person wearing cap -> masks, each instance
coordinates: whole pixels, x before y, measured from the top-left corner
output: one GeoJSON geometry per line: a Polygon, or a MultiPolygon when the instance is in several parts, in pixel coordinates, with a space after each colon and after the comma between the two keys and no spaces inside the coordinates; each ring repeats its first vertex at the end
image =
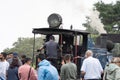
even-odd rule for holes
{"type": "Polygon", "coordinates": [[[14,52],[9,53],[10,57],[9,55],[9,59],[6,60],[9,62],[10,65],[12,63],[13,57],[17,57],[19,61],[19,64],[21,67],[22,63],[19,57],[18,58],[18,53],[14,52]]]}
{"type": "Polygon", "coordinates": [[[17,57],[13,57],[12,62],[9,67],[8,71],[7,72],[7,80],[19,80],[18,75],[18,69],[20,65],[19,66],[19,61],[17,57]]]}
{"type": "Polygon", "coordinates": [[[23,66],[21,59],[19,58],[18,53],[14,52],[13,51],[13,56],[18,58],[19,62],[20,67],[22,64],[23,66]]]}
{"type": "Polygon", "coordinates": [[[7,78],[6,79],[7,74],[6,74],[9,67],[9,64],[6,60],[6,56],[8,55],[4,52],[1,52],[0,55],[0,80],[6,80],[7,78]]]}

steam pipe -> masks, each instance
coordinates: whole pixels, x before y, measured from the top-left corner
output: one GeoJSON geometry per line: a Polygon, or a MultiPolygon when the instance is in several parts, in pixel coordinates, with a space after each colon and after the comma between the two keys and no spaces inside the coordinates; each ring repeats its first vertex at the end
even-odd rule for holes
{"type": "Polygon", "coordinates": [[[33,50],[32,61],[32,67],[34,62],[34,58],[35,48],[35,34],[34,32],[34,37],[33,46],[33,50]]]}
{"type": "MultiPolygon", "coordinates": [[[[77,36],[75,32],[75,58],[77,55],[77,36]]],[[[75,59],[75,63],[77,64],[77,59],[75,59]]]]}
{"type": "Polygon", "coordinates": [[[62,57],[62,34],[60,34],[61,38],[60,36],[61,40],[60,38],[60,43],[61,53],[60,57],[62,57]]]}

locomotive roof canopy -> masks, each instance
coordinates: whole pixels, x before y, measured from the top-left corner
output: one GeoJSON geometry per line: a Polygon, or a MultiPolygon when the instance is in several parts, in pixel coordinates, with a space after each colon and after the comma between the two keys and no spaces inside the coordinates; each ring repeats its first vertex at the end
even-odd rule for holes
{"type": "Polygon", "coordinates": [[[51,34],[58,35],[56,34],[61,34],[74,35],[88,35],[89,33],[85,31],[81,30],[75,30],[63,29],[49,28],[33,28],[33,29],[32,33],[37,34],[45,34],[43,35],[51,34]]]}

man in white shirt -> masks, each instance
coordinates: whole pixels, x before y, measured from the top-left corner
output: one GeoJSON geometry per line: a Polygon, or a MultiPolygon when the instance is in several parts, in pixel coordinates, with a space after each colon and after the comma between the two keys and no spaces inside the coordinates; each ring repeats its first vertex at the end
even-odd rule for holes
{"type": "Polygon", "coordinates": [[[6,80],[6,74],[9,67],[9,64],[6,60],[6,56],[8,55],[4,52],[3,52],[1,53],[0,54],[0,80],[6,80]]]}
{"type": "Polygon", "coordinates": [[[83,61],[83,63],[81,69],[81,73],[83,77],[84,75],[84,80],[99,80],[101,77],[102,72],[103,74],[103,70],[101,65],[98,59],[91,57],[93,56],[93,52],[90,50],[86,51],[85,57],[87,58],[83,61]]]}

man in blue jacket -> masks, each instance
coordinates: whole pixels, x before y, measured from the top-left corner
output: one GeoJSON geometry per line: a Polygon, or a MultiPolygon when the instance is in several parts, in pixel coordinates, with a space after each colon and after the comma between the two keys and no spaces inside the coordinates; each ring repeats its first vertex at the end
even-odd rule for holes
{"type": "Polygon", "coordinates": [[[38,80],[59,80],[59,77],[58,72],[56,68],[50,64],[50,62],[45,59],[45,55],[43,54],[39,54],[38,57],[38,63],[39,61],[38,67],[39,65],[38,72],[38,80]]]}

